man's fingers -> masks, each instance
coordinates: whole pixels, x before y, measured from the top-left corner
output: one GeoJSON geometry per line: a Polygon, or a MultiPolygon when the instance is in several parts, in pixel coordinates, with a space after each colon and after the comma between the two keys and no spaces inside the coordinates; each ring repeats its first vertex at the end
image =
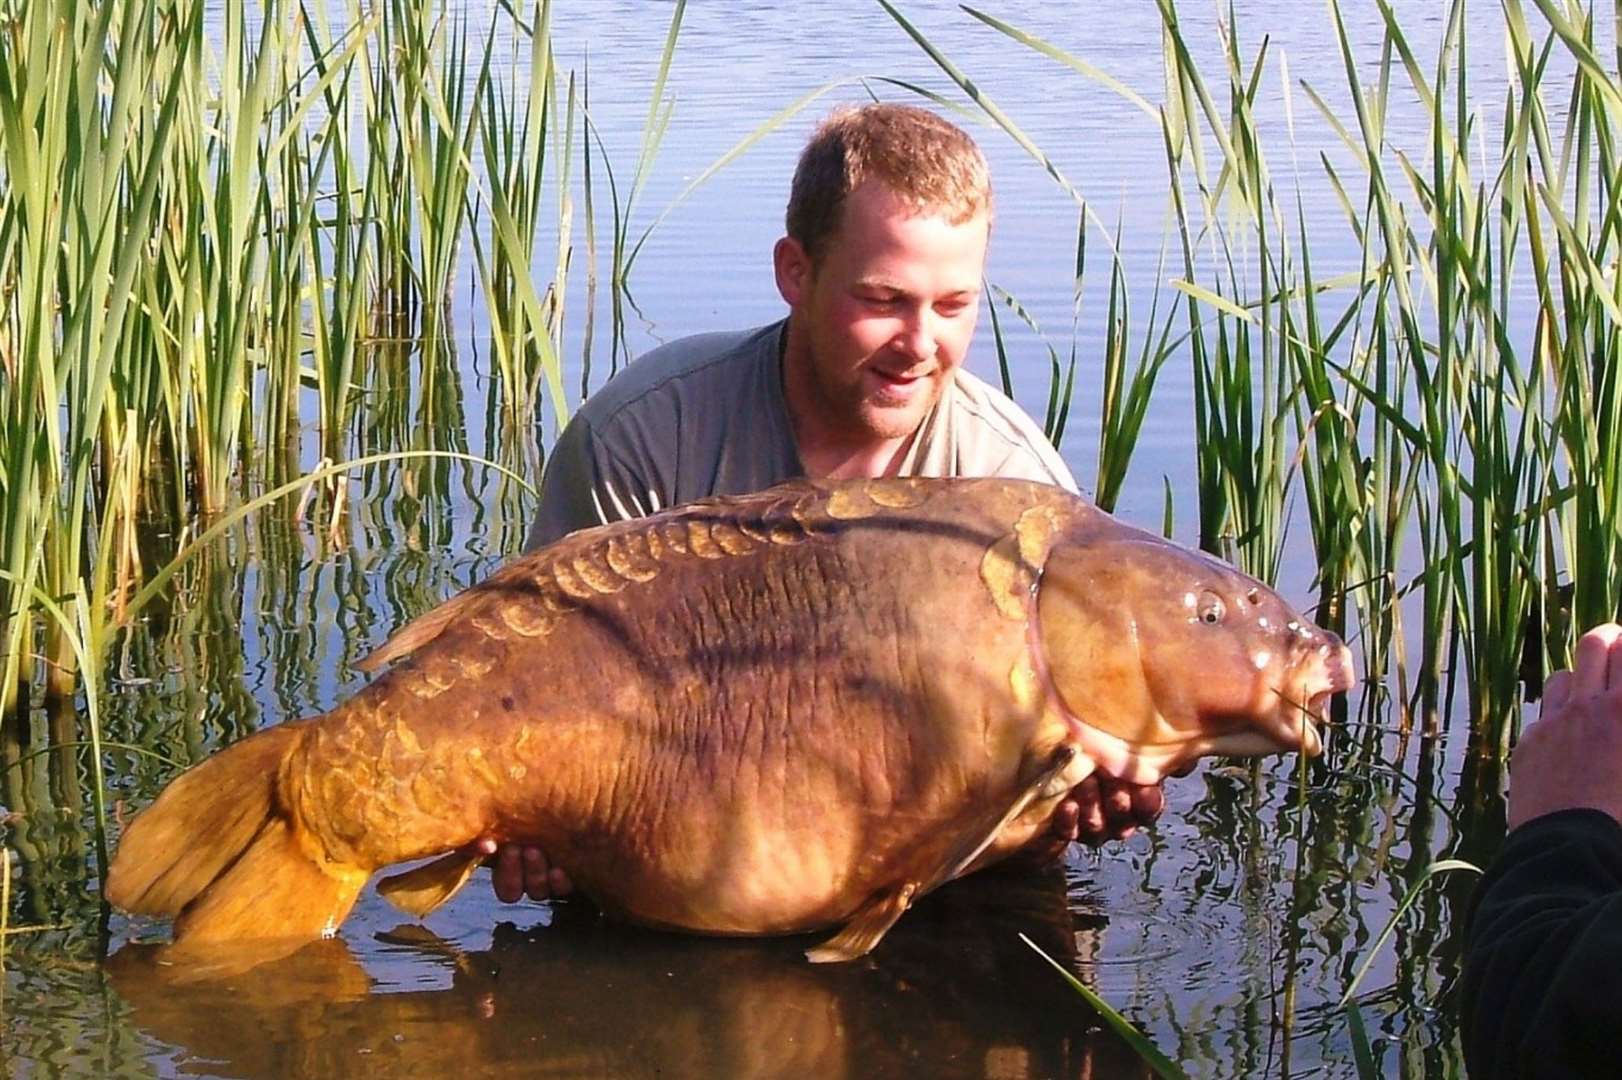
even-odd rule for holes
{"type": "Polygon", "coordinates": [[[1133,785],[1117,780],[1111,780],[1101,786],[1103,808],[1107,817],[1113,820],[1127,818],[1132,814],[1134,801],[1133,785]]]}
{"type": "Polygon", "coordinates": [[[1106,777],[1101,783],[1101,801],[1107,819],[1117,827],[1116,838],[1123,838],[1126,834],[1118,831],[1123,824],[1146,825],[1153,822],[1164,808],[1164,792],[1160,785],[1142,785],[1106,777]]]}
{"type": "Polygon", "coordinates": [[[1102,799],[1096,797],[1079,803],[1077,825],[1079,838],[1092,846],[1096,846],[1108,838],[1107,821],[1102,799]]]}
{"type": "Polygon", "coordinates": [[[481,839],[473,844],[477,850],[495,852],[488,862],[492,869],[492,884],[497,899],[505,903],[514,903],[525,896],[538,901],[564,896],[573,891],[573,883],[561,868],[551,864],[542,850],[532,845],[504,844],[496,846],[494,842],[481,839]]]}
{"type": "Polygon", "coordinates": [[[1612,623],[1598,627],[1595,631],[1604,631],[1607,641],[1607,687],[1614,690],[1622,688],[1622,626],[1612,623]]]}
{"type": "Polygon", "coordinates": [[[1095,771],[1070,790],[1067,800],[1078,803],[1084,808],[1090,805],[1097,804],[1101,796],[1100,775],[1095,771]]]}
{"type": "Polygon", "coordinates": [[[524,848],[522,853],[523,863],[524,891],[532,900],[543,901],[550,898],[549,884],[550,876],[550,867],[543,851],[536,847],[530,846],[524,848]]]}
{"type": "Polygon", "coordinates": [[[1540,708],[1540,717],[1551,714],[1562,708],[1570,698],[1573,678],[1571,671],[1562,669],[1549,676],[1545,683],[1542,701],[1540,708]]]}
{"type": "Polygon", "coordinates": [[[1613,649],[1622,637],[1622,628],[1615,624],[1605,624],[1594,628],[1583,635],[1577,644],[1571,692],[1577,694],[1596,693],[1605,689],[1610,681],[1609,670],[1613,649]]]}
{"type": "Polygon", "coordinates": [[[1080,803],[1075,798],[1064,798],[1055,809],[1050,820],[1049,834],[1065,843],[1077,838],[1081,811],[1080,803]]]}
{"type": "Polygon", "coordinates": [[[1164,809],[1165,799],[1163,787],[1157,785],[1134,786],[1132,793],[1131,815],[1139,824],[1148,824],[1156,820],[1164,809]]]}
{"type": "Polygon", "coordinates": [[[516,903],[523,894],[524,877],[520,847],[509,844],[501,847],[496,856],[492,874],[493,888],[498,899],[505,903],[516,903]]]}

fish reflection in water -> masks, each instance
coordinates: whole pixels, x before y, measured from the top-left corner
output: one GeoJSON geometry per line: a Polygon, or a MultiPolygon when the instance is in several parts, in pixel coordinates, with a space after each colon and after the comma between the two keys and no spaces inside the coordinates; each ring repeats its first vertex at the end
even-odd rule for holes
{"type": "Polygon", "coordinates": [[[197,980],[189,971],[160,964],[155,946],[128,945],[108,961],[108,980],[129,1005],[134,1025],[185,1056],[166,1055],[180,1073],[233,1076],[362,1077],[402,1075],[848,1077],[881,1075],[1023,1077],[1148,1076],[1147,1069],[1018,936],[1024,932],[1056,959],[1096,951],[1101,929],[1076,925],[1060,870],[984,873],[952,884],[920,902],[867,961],[849,965],[805,965],[802,940],[700,939],[630,928],[604,921],[581,902],[556,905],[551,925],[522,930],[503,923],[488,950],[464,951],[415,925],[384,935],[391,967],[450,968],[448,988],[395,990],[377,985],[341,938],[313,943],[291,956],[220,981],[197,980]]]}

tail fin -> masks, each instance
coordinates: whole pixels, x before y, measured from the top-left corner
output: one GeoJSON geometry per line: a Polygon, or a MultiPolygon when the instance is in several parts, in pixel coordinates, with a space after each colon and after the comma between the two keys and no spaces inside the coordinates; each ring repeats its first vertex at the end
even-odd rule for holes
{"type": "Polygon", "coordinates": [[[180,775],[126,830],[108,873],[106,897],[119,907],[146,915],[176,916],[176,940],[203,942],[256,938],[309,941],[329,933],[348,913],[370,874],[363,868],[329,862],[316,843],[281,813],[275,791],[282,762],[300,743],[303,725],[294,723],[259,732],[180,775]]]}
{"type": "Polygon", "coordinates": [[[370,875],[366,869],[326,861],[311,842],[302,842],[295,826],[279,818],[270,821],[236,862],[181,913],[175,924],[175,941],[182,945],[260,939],[267,941],[305,942],[332,935],[348,914],[370,875]]]}
{"type": "Polygon", "coordinates": [[[275,783],[283,760],[302,737],[302,724],[287,724],[256,733],[176,777],[151,806],[136,817],[124,833],[107,875],[106,895],[114,905],[136,913],[170,917],[176,915],[237,860],[275,813],[275,783]]]}

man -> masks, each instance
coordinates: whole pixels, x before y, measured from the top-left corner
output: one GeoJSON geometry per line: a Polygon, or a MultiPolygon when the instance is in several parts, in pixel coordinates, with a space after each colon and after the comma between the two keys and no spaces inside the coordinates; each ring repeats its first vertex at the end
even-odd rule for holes
{"type": "MultiPolygon", "coordinates": [[[[773,248],[776,283],[791,312],[786,320],[757,330],[689,337],[654,350],[625,368],[587,401],[560,436],[544,472],[539,509],[526,546],[532,550],[580,528],[631,518],[709,495],[753,492],[794,477],[998,476],[1045,481],[1076,490],[1075,480],[1038,427],[1010,399],[961,369],[975,328],[993,209],[985,159],[968,135],[925,109],[881,104],[836,112],[815,131],[797,166],[786,216],[787,234],[773,248]]],[[[1053,858],[1072,838],[1098,844],[1157,817],[1163,802],[1161,789],[1090,778],[1061,804],[1040,855],[1053,858]]],[[[505,901],[567,893],[568,877],[537,849],[505,845],[495,859],[494,890],[505,901]]]]}
{"type": "Polygon", "coordinates": [[[1498,859],[1477,890],[1464,960],[1461,1020],[1467,1068],[1472,1077],[1613,1076],[1622,1035],[1622,999],[1617,995],[1622,961],[1622,626],[1610,624],[1590,630],[1578,643],[1574,671],[1555,673],[1546,684],[1540,720],[1526,730],[1511,760],[1508,821],[1511,832],[1498,859]]]}

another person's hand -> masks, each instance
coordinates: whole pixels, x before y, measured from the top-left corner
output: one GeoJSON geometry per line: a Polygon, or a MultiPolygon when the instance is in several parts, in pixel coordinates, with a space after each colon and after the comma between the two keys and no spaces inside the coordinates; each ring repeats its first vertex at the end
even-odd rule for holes
{"type": "Polygon", "coordinates": [[[474,843],[474,848],[486,857],[492,869],[492,884],[496,898],[506,903],[516,902],[526,895],[533,900],[539,901],[567,896],[574,890],[566,873],[559,867],[550,864],[540,847],[513,843],[499,844],[492,838],[482,838],[474,843]]]}
{"type": "Polygon", "coordinates": [[[1141,826],[1151,824],[1164,809],[1164,793],[1160,784],[1138,785],[1095,772],[1076,786],[1054,811],[1048,829],[1026,845],[1020,856],[1035,862],[1049,862],[1061,856],[1066,846],[1075,840],[1096,848],[1108,841],[1129,838],[1141,826]]]}
{"type": "Polygon", "coordinates": [[[1591,808],[1600,810],[1622,823],[1622,625],[1606,624],[1590,630],[1578,641],[1574,670],[1554,673],[1546,684],[1538,721],[1526,728],[1511,758],[1507,824],[1513,829],[1543,815],[1566,809],[1591,808]]]}

